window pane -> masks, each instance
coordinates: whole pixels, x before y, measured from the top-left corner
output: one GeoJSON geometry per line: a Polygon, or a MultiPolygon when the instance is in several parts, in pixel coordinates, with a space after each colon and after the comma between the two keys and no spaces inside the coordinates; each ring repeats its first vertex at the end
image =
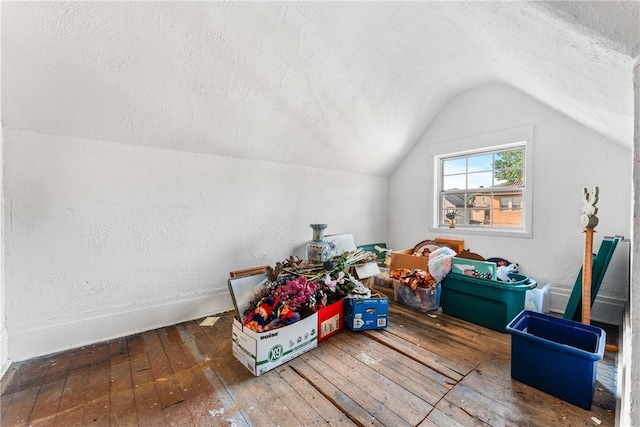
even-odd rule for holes
{"type": "Polygon", "coordinates": [[[451,176],[445,176],[443,180],[443,190],[445,191],[459,189],[466,189],[466,175],[453,175],[451,176]]]}
{"type": "Polygon", "coordinates": [[[510,208],[511,202],[511,197],[502,196],[498,196],[499,204],[500,211],[501,210],[506,210],[510,208]]]}
{"type": "Polygon", "coordinates": [[[494,209],[492,212],[492,225],[496,227],[522,227],[522,210],[511,210],[513,209],[506,210],[494,209]]]}
{"type": "Polygon", "coordinates": [[[490,193],[470,193],[467,199],[469,207],[481,209],[487,208],[491,208],[491,202],[492,198],[490,193]]]}
{"type": "Polygon", "coordinates": [[[522,209],[522,200],[521,196],[514,196],[512,199],[512,209],[514,210],[518,210],[522,209]]]}
{"type": "Polygon", "coordinates": [[[469,196],[472,202],[469,212],[469,225],[477,225],[484,226],[491,225],[491,211],[493,207],[493,197],[485,192],[469,196]]]}
{"type": "Polygon", "coordinates": [[[468,174],[468,188],[472,189],[483,188],[488,188],[492,187],[493,179],[493,172],[481,172],[479,173],[472,173],[468,174]]]}
{"type": "Polygon", "coordinates": [[[458,210],[458,214],[456,217],[456,224],[461,226],[465,226],[469,224],[469,211],[466,209],[460,209],[458,210]]]}
{"type": "Polygon", "coordinates": [[[470,156],[468,159],[468,172],[489,171],[493,170],[493,154],[482,154],[484,155],[470,156]]]}
{"type": "Polygon", "coordinates": [[[443,210],[450,210],[455,209],[462,210],[465,206],[465,193],[456,193],[454,194],[448,194],[443,196],[443,201],[441,206],[443,210]]]}
{"type": "Polygon", "coordinates": [[[451,194],[443,195],[441,201],[440,224],[448,226],[449,222],[449,218],[456,218],[456,222],[459,224],[458,220],[460,219],[458,216],[464,206],[464,193],[459,194],[451,194]]]}
{"type": "Polygon", "coordinates": [[[500,185],[504,186],[511,185],[518,185],[523,178],[524,166],[524,150],[511,150],[502,152],[496,153],[494,166],[495,170],[496,186],[500,185]]]}
{"type": "Polygon", "coordinates": [[[457,159],[444,160],[443,165],[443,174],[446,175],[458,174],[462,173],[466,173],[466,158],[459,158],[457,159]]]}
{"type": "Polygon", "coordinates": [[[506,179],[503,171],[496,171],[495,173],[495,177],[494,186],[498,187],[503,186],[507,186],[508,184],[508,180],[506,179]]]}

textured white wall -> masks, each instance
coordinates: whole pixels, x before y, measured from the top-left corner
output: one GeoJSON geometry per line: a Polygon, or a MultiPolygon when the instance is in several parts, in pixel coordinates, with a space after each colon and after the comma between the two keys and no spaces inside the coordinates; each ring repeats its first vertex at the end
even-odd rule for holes
{"type": "Polygon", "coordinates": [[[640,56],[635,58],[635,66],[633,72],[635,109],[634,118],[633,186],[634,190],[633,225],[632,285],[627,323],[628,328],[623,336],[624,348],[619,369],[622,386],[622,401],[620,405],[620,411],[616,411],[621,421],[619,425],[640,425],[640,373],[640,235],[638,231],[640,227],[640,56]]]}
{"type": "MultiPolygon", "coordinates": [[[[0,192],[0,234],[1,238],[0,243],[0,378],[5,372],[9,366],[7,351],[7,338],[5,326],[5,286],[4,263],[4,198],[0,192]]],[[[4,159],[3,155],[4,147],[4,136],[0,130],[0,188],[3,188],[4,164],[4,159]]],[[[2,8],[0,5],[0,22],[2,22],[2,8]]],[[[2,44],[2,33],[0,30],[0,47],[2,44]]],[[[0,96],[0,111],[2,111],[2,101],[0,96]]]]}
{"type": "MultiPolygon", "coordinates": [[[[6,318],[5,313],[6,300],[5,295],[5,290],[4,257],[5,252],[4,237],[4,198],[0,193],[0,235],[2,238],[0,241],[0,378],[9,367],[7,345],[7,335],[5,325],[6,318]]],[[[0,188],[3,188],[4,166],[4,157],[3,153],[4,149],[4,137],[2,132],[0,132],[0,188]]]]}
{"type": "Polygon", "coordinates": [[[386,233],[387,180],[382,178],[273,163],[93,141],[18,130],[5,130],[6,284],[7,304],[6,308],[10,358],[14,360],[153,327],[232,308],[226,284],[229,271],[265,264],[272,264],[293,254],[302,255],[303,246],[312,234],[309,223],[328,222],[327,233],[354,232],[358,244],[384,240],[386,233]]]}
{"type": "MultiPolygon", "coordinates": [[[[558,113],[519,91],[505,85],[492,84],[466,92],[453,99],[441,112],[415,147],[390,178],[390,218],[389,227],[390,243],[396,248],[410,247],[421,240],[447,233],[430,230],[429,212],[431,208],[433,188],[433,173],[429,145],[530,124],[534,125],[533,235],[532,239],[471,235],[460,231],[445,235],[464,238],[466,247],[487,257],[500,256],[519,263],[523,273],[536,278],[542,283],[553,282],[552,308],[563,311],[582,262],[584,238],[579,220],[583,187],[600,186],[599,223],[594,239],[594,251],[598,248],[602,237],[616,235],[630,236],[631,176],[630,151],[558,113]]],[[[608,319],[610,315],[617,316],[628,297],[629,270],[628,263],[629,243],[620,243],[603,282],[593,316],[618,323],[620,318],[608,319]],[[598,304],[613,305],[619,309],[611,311],[598,304]]]]}

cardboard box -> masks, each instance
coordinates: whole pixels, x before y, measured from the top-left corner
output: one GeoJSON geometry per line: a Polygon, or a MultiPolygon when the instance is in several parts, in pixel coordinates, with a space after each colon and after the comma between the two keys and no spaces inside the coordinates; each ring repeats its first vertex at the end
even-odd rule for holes
{"type": "Polygon", "coordinates": [[[355,274],[358,279],[362,281],[369,278],[373,277],[381,272],[379,267],[376,262],[370,262],[354,266],[355,274]]]}
{"type": "Polygon", "coordinates": [[[239,270],[233,271],[229,273],[231,279],[241,278],[242,277],[262,274],[266,272],[269,266],[265,265],[266,266],[261,266],[255,267],[239,270]]]}
{"type": "Polygon", "coordinates": [[[232,350],[234,357],[242,363],[249,371],[258,376],[318,346],[318,312],[291,325],[269,331],[258,333],[246,327],[235,318],[232,330],[232,350]]]}
{"type": "Polygon", "coordinates": [[[386,329],[388,324],[388,311],[389,309],[388,298],[379,294],[375,294],[370,298],[345,298],[345,323],[348,328],[354,331],[377,329],[386,329]]]}
{"type": "Polygon", "coordinates": [[[228,285],[233,304],[236,311],[235,318],[241,320],[243,315],[250,305],[260,291],[264,290],[268,283],[268,279],[266,271],[255,274],[250,274],[246,275],[241,272],[260,270],[261,266],[253,269],[242,270],[240,273],[236,272],[230,272],[231,277],[228,281],[228,285]]]}
{"type": "Polygon", "coordinates": [[[323,308],[318,311],[318,343],[340,331],[344,326],[344,300],[342,299],[323,308]]]}
{"type": "Polygon", "coordinates": [[[380,274],[380,268],[376,262],[369,262],[361,265],[357,265],[351,268],[350,272],[357,280],[370,289],[372,289],[374,284],[374,279],[376,275],[380,274]]]}
{"type": "Polygon", "coordinates": [[[401,250],[399,251],[395,251],[391,253],[391,260],[389,270],[392,271],[399,268],[414,269],[420,269],[428,272],[428,257],[414,256],[413,253],[413,248],[401,250]]]}
{"type": "Polygon", "coordinates": [[[435,239],[434,238],[435,242],[441,243],[449,247],[454,250],[457,254],[464,250],[464,241],[463,239],[459,239],[445,238],[439,237],[435,239]]]}

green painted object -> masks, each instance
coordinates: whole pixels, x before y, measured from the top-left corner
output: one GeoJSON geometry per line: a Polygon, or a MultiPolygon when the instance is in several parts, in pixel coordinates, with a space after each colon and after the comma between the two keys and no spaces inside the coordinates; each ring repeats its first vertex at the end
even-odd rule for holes
{"type": "Polygon", "coordinates": [[[357,246],[358,249],[362,249],[366,251],[375,253],[377,256],[377,263],[380,265],[384,265],[385,258],[386,256],[386,252],[381,252],[374,248],[377,246],[383,249],[387,249],[387,247],[386,243],[372,243],[374,244],[369,244],[361,245],[357,246]]]}
{"type": "MultiPolygon", "coordinates": [[[[592,258],[592,273],[591,296],[591,307],[593,305],[607,269],[617,245],[621,238],[617,236],[613,237],[604,237],[597,254],[592,258]]],[[[582,266],[576,278],[573,289],[563,316],[565,319],[569,319],[580,322],[582,315],[582,266]]]]}

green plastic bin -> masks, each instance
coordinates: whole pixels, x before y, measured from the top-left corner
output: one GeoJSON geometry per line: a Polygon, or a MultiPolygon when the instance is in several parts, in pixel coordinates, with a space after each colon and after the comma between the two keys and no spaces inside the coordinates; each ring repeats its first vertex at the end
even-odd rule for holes
{"type": "Polygon", "coordinates": [[[513,274],[509,276],[516,282],[503,282],[476,278],[471,276],[450,272],[441,283],[441,305],[444,313],[502,332],[506,332],[506,327],[524,308],[526,291],[534,288],[538,285],[536,281],[526,276],[513,274]]]}

